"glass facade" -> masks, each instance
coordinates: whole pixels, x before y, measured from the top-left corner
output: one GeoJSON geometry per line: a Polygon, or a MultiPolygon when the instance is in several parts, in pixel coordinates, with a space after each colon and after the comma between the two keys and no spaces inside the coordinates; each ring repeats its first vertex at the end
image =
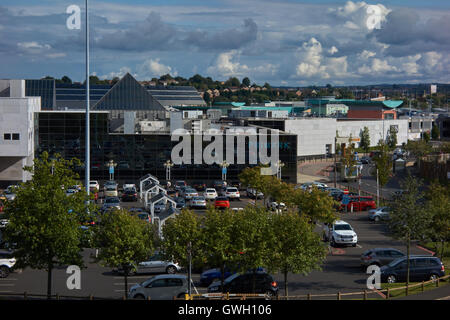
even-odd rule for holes
{"type": "Polygon", "coordinates": [[[25,96],[30,97],[41,96],[41,110],[53,110],[56,103],[55,96],[55,80],[25,80],[25,96]]]}
{"type": "MultiPolygon", "coordinates": [[[[149,173],[164,181],[166,175],[165,162],[171,159],[172,148],[180,142],[171,140],[170,134],[126,134],[108,133],[108,112],[92,112],[90,117],[91,125],[91,179],[104,181],[109,179],[109,171],[106,164],[110,159],[117,163],[114,174],[114,179],[119,182],[132,182],[137,183],[141,177],[149,173]]],[[[37,116],[36,136],[38,140],[36,154],[46,151],[53,155],[59,152],[66,160],[74,157],[84,161],[85,151],[85,114],[81,112],[39,112],[37,116]]],[[[171,180],[202,181],[210,184],[215,180],[220,180],[222,176],[222,170],[219,165],[193,164],[174,165],[171,171],[171,180]]],[[[279,138],[279,158],[285,165],[282,170],[282,179],[287,182],[296,183],[297,173],[296,157],[297,153],[297,135],[281,134],[279,138]]],[[[227,181],[233,181],[238,180],[238,174],[249,165],[231,165],[227,170],[227,181]]],[[[82,166],[78,171],[82,180],[85,170],[82,166]]],[[[248,148],[249,142],[246,138],[246,159],[248,159],[248,148]]],[[[211,142],[203,142],[204,148],[211,142]]],[[[269,155],[270,153],[270,143],[268,143],[269,155]]]]}

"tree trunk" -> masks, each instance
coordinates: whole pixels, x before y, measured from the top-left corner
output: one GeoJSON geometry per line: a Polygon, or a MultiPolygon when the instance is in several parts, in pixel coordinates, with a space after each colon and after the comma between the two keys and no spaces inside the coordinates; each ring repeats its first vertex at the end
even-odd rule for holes
{"type": "Polygon", "coordinates": [[[224,276],[225,268],[225,264],[224,261],[221,265],[220,269],[221,271],[221,283],[222,291],[223,293],[224,283],[224,276]]]}
{"type": "Polygon", "coordinates": [[[126,298],[128,294],[128,272],[129,274],[128,266],[124,266],[124,294],[126,298]]]}

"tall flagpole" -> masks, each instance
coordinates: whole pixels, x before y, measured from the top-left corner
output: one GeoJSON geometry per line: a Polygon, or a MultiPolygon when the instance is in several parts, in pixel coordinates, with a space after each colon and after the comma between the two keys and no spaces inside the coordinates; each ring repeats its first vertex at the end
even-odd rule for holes
{"type": "Polygon", "coordinates": [[[85,149],[86,147],[85,156],[85,183],[86,191],[89,196],[90,193],[89,187],[90,175],[90,115],[89,111],[90,107],[90,88],[89,73],[90,75],[89,66],[89,25],[88,4],[88,0],[85,0],[86,20],[86,126],[85,124],[86,130],[86,144],[85,149]]]}

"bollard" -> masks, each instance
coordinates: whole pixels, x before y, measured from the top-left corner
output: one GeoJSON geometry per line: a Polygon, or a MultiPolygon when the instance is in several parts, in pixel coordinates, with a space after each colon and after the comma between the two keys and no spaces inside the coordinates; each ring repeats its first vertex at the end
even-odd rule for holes
{"type": "Polygon", "coordinates": [[[390,289],[388,286],[386,294],[386,299],[389,299],[390,297],[390,289]]]}
{"type": "Polygon", "coordinates": [[[341,294],[339,291],[337,294],[337,300],[341,300],[341,294]]]}
{"type": "Polygon", "coordinates": [[[311,295],[309,292],[307,295],[307,300],[311,300],[311,295]]]}
{"type": "Polygon", "coordinates": [[[422,292],[424,292],[424,281],[422,281],[422,285],[421,286],[422,292]]]}
{"type": "Polygon", "coordinates": [[[439,278],[437,278],[436,285],[436,287],[439,287],[439,280],[440,282],[439,278]]]}
{"type": "Polygon", "coordinates": [[[367,290],[364,290],[364,300],[367,300],[367,290]]]}
{"type": "Polygon", "coordinates": [[[94,298],[92,294],[89,296],[89,300],[92,300],[90,301],[94,300],[94,298]]]}
{"type": "Polygon", "coordinates": [[[24,299],[27,300],[27,293],[25,290],[24,295],[24,299]]]}

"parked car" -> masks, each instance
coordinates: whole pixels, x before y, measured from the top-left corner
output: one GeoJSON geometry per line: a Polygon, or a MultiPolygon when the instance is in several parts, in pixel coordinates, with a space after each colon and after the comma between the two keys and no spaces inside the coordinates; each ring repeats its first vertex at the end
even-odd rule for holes
{"type": "Polygon", "coordinates": [[[118,197],[118,192],[117,187],[115,187],[111,185],[111,186],[106,187],[104,192],[104,196],[107,197],[118,197]]]}
{"type": "Polygon", "coordinates": [[[174,198],[175,203],[176,201],[176,208],[178,209],[182,209],[186,207],[186,203],[184,198],[180,197],[176,197],[177,198],[174,198]]]}
{"type": "Polygon", "coordinates": [[[230,203],[228,198],[220,196],[221,197],[217,197],[215,201],[215,208],[222,209],[230,208],[230,203]]]}
{"type": "Polygon", "coordinates": [[[278,203],[279,202],[272,201],[267,204],[267,208],[271,210],[285,210],[287,209],[286,205],[282,202],[278,203]]]}
{"type": "Polygon", "coordinates": [[[232,275],[225,279],[223,287],[222,286],[221,281],[216,281],[209,285],[207,289],[208,293],[216,293],[220,292],[225,293],[225,292],[234,293],[253,293],[266,294],[268,298],[272,298],[278,296],[278,284],[274,280],[272,276],[264,272],[257,272],[255,273],[246,273],[242,274],[238,273],[232,275]],[[255,285],[253,291],[253,280],[255,285]]]}
{"type": "Polygon", "coordinates": [[[122,190],[126,190],[131,189],[137,191],[136,185],[131,183],[124,183],[122,187],[122,190]]]}
{"type": "Polygon", "coordinates": [[[90,180],[92,181],[89,181],[89,186],[90,190],[96,189],[98,191],[100,190],[100,186],[98,182],[99,181],[94,180],[90,180]]]}
{"type": "Polygon", "coordinates": [[[7,188],[4,192],[4,197],[5,197],[7,201],[14,201],[16,197],[16,193],[15,193],[12,191],[8,189],[7,188]]]}
{"type": "MultiPolygon", "coordinates": [[[[181,267],[175,262],[171,261],[165,261],[162,256],[159,252],[154,252],[156,253],[145,261],[141,262],[136,265],[132,266],[132,273],[136,274],[139,273],[161,273],[174,274],[181,271],[181,267]]],[[[123,273],[123,269],[118,267],[118,273],[123,273]]]]}
{"type": "MultiPolygon", "coordinates": [[[[365,211],[369,209],[376,209],[376,203],[372,197],[366,196],[349,196],[349,200],[347,204],[342,203],[340,209],[343,210],[351,211],[352,205],[353,207],[353,211],[365,211]]],[[[344,198],[342,200],[344,203],[344,198]]]]}
{"type": "Polygon", "coordinates": [[[247,195],[249,198],[256,199],[262,199],[264,198],[264,194],[262,192],[258,191],[258,192],[253,188],[250,187],[246,189],[247,195]]]}
{"type": "Polygon", "coordinates": [[[222,195],[225,196],[231,200],[235,200],[235,199],[239,200],[240,198],[240,194],[239,190],[235,187],[228,187],[223,191],[222,195]]]}
{"type": "Polygon", "coordinates": [[[182,188],[180,187],[187,186],[186,182],[181,180],[177,181],[175,183],[175,188],[176,190],[180,190],[182,188]]]}
{"type": "Polygon", "coordinates": [[[175,297],[179,298],[184,297],[185,294],[188,293],[188,278],[184,275],[158,275],[148,279],[142,283],[132,286],[128,294],[128,299],[140,299],[163,300],[171,300],[175,297]]]}
{"type": "Polygon", "coordinates": [[[206,200],[215,200],[218,196],[217,191],[213,188],[207,188],[204,193],[204,196],[206,200]]]}
{"type": "Polygon", "coordinates": [[[375,265],[380,266],[386,265],[397,259],[405,256],[405,254],[397,249],[389,248],[373,248],[366,251],[362,254],[360,259],[362,267],[367,267],[371,265],[375,265]]]}
{"type": "Polygon", "coordinates": [[[341,245],[352,245],[354,248],[357,244],[358,240],[356,232],[353,229],[350,224],[342,220],[336,220],[331,226],[326,224],[324,226],[323,233],[323,237],[324,241],[331,241],[331,246],[336,247],[334,246],[341,245]]]}
{"type": "Polygon", "coordinates": [[[377,222],[383,220],[389,220],[390,218],[390,214],[391,208],[387,207],[379,207],[381,208],[373,209],[369,210],[369,214],[368,216],[370,220],[377,222]]]}
{"type": "Polygon", "coordinates": [[[213,184],[213,188],[215,188],[217,190],[221,190],[227,187],[227,182],[223,180],[215,180],[213,184]]]}
{"type": "Polygon", "coordinates": [[[106,188],[112,186],[112,187],[117,188],[118,186],[118,184],[114,181],[110,180],[110,181],[105,182],[104,186],[104,190],[106,190],[106,188]]]}
{"type": "Polygon", "coordinates": [[[67,189],[66,192],[66,196],[70,196],[78,192],[78,191],[77,189],[69,188],[71,189],[67,189]]]}
{"type": "Polygon", "coordinates": [[[16,260],[14,257],[13,252],[9,251],[1,250],[0,253],[0,278],[4,278],[8,277],[12,270],[16,262],[16,260]]]}
{"type": "Polygon", "coordinates": [[[121,198],[123,202],[129,201],[134,202],[135,202],[138,200],[137,193],[135,190],[129,189],[125,189],[127,190],[123,191],[121,198]]]}
{"type": "MultiPolygon", "coordinates": [[[[203,286],[207,287],[208,286],[212,283],[216,281],[221,281],[222,274],[220,268],[214,268],[205,271],[201,273],[200,278],[200,285],[203,286]]],[[[233,270],[225,266],[224,271],[224,279],[226,279],[230,276],[238,272],[233,270]]],[[[260,267],[256,269],[259,272],[265,272],[264,268],[260,267]]]]}
{"type": "Polygon", "coordinates": [[[151,216],[150,214],[146,212],[142,212],[142,213],[137,214],[137,217],[141,220],[146,222],[151,223],[151,216]]]}
{"type": "Polygon", "coordinates": [[[113,208],[120,209],[121,209],[120,203],[120,199],[117,197],[106,197],[103,205],[101,209],[102,212],[113,209],[113,208]]]}
{"type": "MultiPolygon", "coordinates": [[[[415,256],[410,256],[409,260],[410,264],[410,281],[416,282],[434,280],[445,275],[445,268],[439,257],[429,256],[422,256],[419,255],[415,256]]],[[[407,256],[404,256],[393,261],[387,265],[381,267],[381,282],[386,283],[406,282],[407,273],[407,256]]]]}
{"type": "Polygon", "coordinates": [[[201,196],[196,196],[198,197],[193,197],[189,202],[189,207],[192,208],[199,208],[206,209],[206,201],[205,197],[201,196]]]}
{"type": "Polygon", "coordinates": [[[184,196],[185,200],[189,200],[193,198],[198,196],[198,192],[195,189],[191,188],[186,188],[183,193],[183,198],[184,196]]]}

